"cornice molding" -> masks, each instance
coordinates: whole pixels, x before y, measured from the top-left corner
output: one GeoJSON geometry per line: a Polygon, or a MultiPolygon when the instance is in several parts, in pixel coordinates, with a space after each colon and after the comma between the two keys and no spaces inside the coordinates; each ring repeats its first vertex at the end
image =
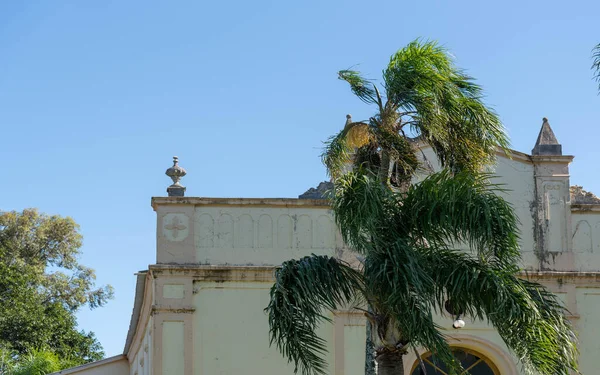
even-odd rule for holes
{"type": "Polygon", "coordinates": [[[190,264],[182,265],[160,265],[151,265],[150,268],[154,277],[170,277],[174,276],[181,277],[190,277],[197,281],[213,281],[217,282],[230,281],[263,282],[274,282],[274,273],[277,267],[275,266],[265,266],[203,265],[190,264]]]}
{"type": "Polygon", "coordinates": [[[329,208],[330,205],[328,199],[308,199],[286,198],[221,198],[199,197],[152,197],[150,202],[155,212],[158,206],[171,205],[215,206],[242,206],[275,207],[292,207],[315,208],[329,208]]]}

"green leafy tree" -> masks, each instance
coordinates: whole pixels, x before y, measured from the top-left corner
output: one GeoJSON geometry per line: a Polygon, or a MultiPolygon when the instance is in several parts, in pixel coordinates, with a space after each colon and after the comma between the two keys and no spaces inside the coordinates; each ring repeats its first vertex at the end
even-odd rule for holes
{"type": "Polygon", "coordinates": [[[25,210],[21,212],[0,212],[0,349],[5,353],[14,353],[9,358],[18,364],[31,353],[51,353],[62,361],[68,360],[75,365],[101,359],[105,353],[93,333],[78,330],[74,313],[84,305],[94,308],[104,305],[112,296],[112,288],[108,286],[96,288],[94,271],[78,263],[77,258],[80,252],[81,240],[77,224],[70,218],[40,214],[35,210],[25,210]]]}
{"type": "Polygon", "coordinates": [[[517,277],[519,253],[517,219],[511,207],[499,194],[502,188],[490,183],[491,176],[478,172],[493,159],[498,148],[507,148],[508,142],[498,117],[481,100],[481,88],[453,64],[446,51],[435,43],[415,41],[393,55],[383,74],[383,90],[354,71],[340,71],[340,78],[348,82],[354,94],[377,109],[376,114],[367,121],[347,122],[343,130],[329,141],[323,159],[335,183],[332,205],[336,221],[345,241],[360,257],[362,266],[355,268],[334,257],[315,255],[285,262],[277,272],[268,307],[271,340],[302,374],[325,373],[326,364],[321,355],[326,351],[326,342],[316,334],[317,326],[328,320],[331,312],[351,305],[363,309],[371,329],[369,338],[374,346],[379,375],[402,374],[404,354],[421,347],[430,351],[455,374],[463,371],[453,355],[443,332],[434,322],[433,314],[449,310],[491,323],[528,372],[547,375],[568,374],[577,368],[575,336],[564,309],[555,296],[540,285],[517,277]],[[420,169],[419,143],[429,143],[444,169],[411,186],[410,182],[420,169]],[[471,252],[456,250],[457,244],[468,244],[471,252]],[[351,171],[344,173],[346,167],[353,164],[351,171]]]}

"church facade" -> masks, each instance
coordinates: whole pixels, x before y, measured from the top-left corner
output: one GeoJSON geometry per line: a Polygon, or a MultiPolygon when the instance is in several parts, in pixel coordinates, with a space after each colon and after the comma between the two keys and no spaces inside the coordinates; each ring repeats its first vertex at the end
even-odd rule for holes
{"type": "MultiPolygon", "coordinates": [[[[267,306],[275,268],[285,260],[312,254],[323,254],[340,257],[352,263],[356,261],[351,251],[342,243],[326,199],[286,199],[196,198],[183,196],[184,188],[177,182],[185,173],[176,160],[169,172],[175,183],[169,187],[169,197],[152,197],[152,206],[157,215],[156,240],[156,263],[138,274],[133,312],[122,355],[63,371],[58,374],[97,375],[217,375],[257,374],[266,375],[293,374],[293,368],[269,342],[267,317],[263,310],[267,306]]],[[[509,155],[499,152],[494,172],[509,191],[505,198],[513,205],[520,220],[523,272],[521,276],[544,284],[558,296],[568,309],[579,338],[581,372],[587,375],[598,374],[600,347],[600,199],[569,182],[569,166],[574,157],[565,155],[545,118],[540,134],[531,155],[512,150],[509,155]]],[[[451,344],[459,354],[469,358],[473,375],[521,375],[521,369],[496,332],[484,323],[464,318],[466,325],[460,329],[452,329],[453,317],[437,316],[437,323],[446,329],[451,344]]],[[[364,375],[365,341],[365,320],[361,312],[351,310],[335,312],[332,324],[324,324],[319,334],[328,340],[328,370],[331,375],[364,375]]],[[[416,353],[405,357],[405,374],[418,374],[416,353]]],[[[431,150],[425,147],[422,154],[436,168],[435,158],[431,150]]],[[[427,361],[427,352],[421,354],[427,361]]]]}

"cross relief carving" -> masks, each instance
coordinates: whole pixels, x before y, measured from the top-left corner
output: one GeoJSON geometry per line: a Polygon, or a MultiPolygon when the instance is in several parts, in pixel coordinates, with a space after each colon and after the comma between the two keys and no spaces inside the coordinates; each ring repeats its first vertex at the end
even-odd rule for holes
{"type": "Polygon", "coordinates": [[[189,231],[188,216],[181,214],[168,214],[164,216],[163,222],[164,224],[163,229],[163,233],[166,238],[172,241],[183,241],[187,236],[189,231]]]}
{"type": "Polygon", "coordinates": [[[165,225],[165,229],[172,231],[173,231],[173,237],[177,239],[180,230],[184,230],[187,229],[187,226],[183,225],[180,220],[178,216],[174,216],[170,224],[165,225]]]}

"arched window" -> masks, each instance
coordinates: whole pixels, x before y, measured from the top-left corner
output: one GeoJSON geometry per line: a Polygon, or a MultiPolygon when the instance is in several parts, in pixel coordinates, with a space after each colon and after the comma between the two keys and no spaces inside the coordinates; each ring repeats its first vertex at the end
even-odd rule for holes
{"type": "MultiPolygon", "coordinates": [[[[478,375],[500,375],[499,370],[491,361],[481,354],[469,349],[462,348],[453,348],[453,354],[461,363],[465,371],[463,374],[478,375]]],[[[427,353],[422,356],[423,363],[427,371],[427,375],[448,375],[446,366],[429,353],[427,353]]],[[[411,373],[411,375],[423,375],[420,362],[417,360],[413,366],[411,373]]]]}

